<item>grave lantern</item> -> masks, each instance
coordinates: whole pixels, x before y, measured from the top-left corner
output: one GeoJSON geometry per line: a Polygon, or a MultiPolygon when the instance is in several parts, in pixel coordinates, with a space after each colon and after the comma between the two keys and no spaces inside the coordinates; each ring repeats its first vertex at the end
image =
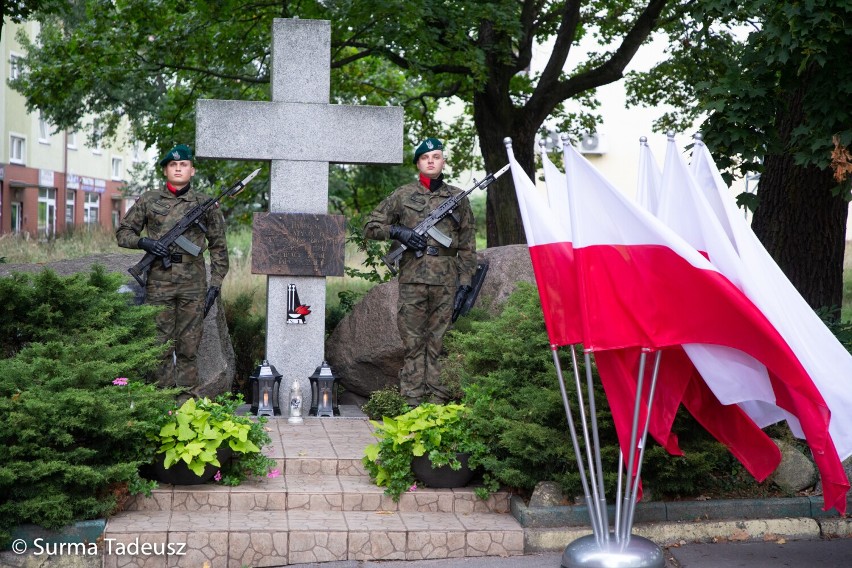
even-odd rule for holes
{"type": "Polygon", "coordinates": [[[263,360],[262,364],[257,367],[253,375],[250,376],[250,380],[252,389],[252,404],[249,412],[258,416],[277,416],[281,415],[279,400],[279,393],[282,376],[267,360],[263,360]]]}
{"type": "Polygon", "coordinates": [[[311,386],[311,407],[308,415],[321,417],[328,416],[339,416],[338,394],[339,378],[334,376],[330,367],[324,360],[322,365],[316,368],[316,371],[309,378],[311,386]]]}

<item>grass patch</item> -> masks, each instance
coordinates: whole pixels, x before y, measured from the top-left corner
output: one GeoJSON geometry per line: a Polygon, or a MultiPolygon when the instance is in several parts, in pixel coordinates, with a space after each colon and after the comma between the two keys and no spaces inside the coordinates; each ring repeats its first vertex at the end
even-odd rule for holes
{"type": "Polygon", "coordinates": [[[79,227],[67,232],[49,239],[38,239],[28,235],[6,234],[0,235],[0,257],[10,264],[27,263],[43,263],[78,258],[92,255],[112,253],[127,253],[128,249],[123,249],[117,245],[113,231],[105,229],[99,225],[94,227],[79,227]]]}

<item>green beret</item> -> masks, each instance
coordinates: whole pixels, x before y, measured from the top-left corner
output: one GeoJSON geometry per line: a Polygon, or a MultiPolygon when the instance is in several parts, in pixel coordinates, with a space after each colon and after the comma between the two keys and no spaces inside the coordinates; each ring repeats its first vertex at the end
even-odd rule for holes
{"type": "Polygon", "coordinates": [[[159,165],[164,168],[169,162],[174,161],[187,160],[192,161],[194,160],[192,151],[189,146],[182,144],[178,144],[168,152],[165,155],[160,161],[159,165]]]}
{"type": "Polygon", "coordinates": [[[414,153],[414,158],[413,160],[415,164],[418,162],[420,156],[425,153],[430,152],[434,150],[442,150],[443,152],[444,147],[441,141],[436,138],[427,138],[419,144],[414,153]]]}

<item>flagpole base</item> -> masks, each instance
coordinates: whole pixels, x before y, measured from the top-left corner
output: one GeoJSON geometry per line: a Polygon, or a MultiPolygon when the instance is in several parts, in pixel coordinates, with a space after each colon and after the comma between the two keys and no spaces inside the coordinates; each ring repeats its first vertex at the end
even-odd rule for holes
{"type": "Polygon", "coordinates": [[[631,535],[629,543],[625,546],[614,540],[614,536],[611,532],[609,542],[599,546],[594,535],[588,535],[575,540],[566,547],[563,554],[561,564],[561,568],[665,568],[665,558],[661,548],[648,539],[635,535],[631,535]]]}

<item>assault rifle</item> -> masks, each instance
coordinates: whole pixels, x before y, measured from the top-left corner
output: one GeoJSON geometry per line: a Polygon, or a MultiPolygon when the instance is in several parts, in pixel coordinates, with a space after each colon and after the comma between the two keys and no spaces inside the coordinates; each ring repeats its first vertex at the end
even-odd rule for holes
{"type": "MultiPolygon", "coordinates": [[[[510,168],[509,163],[495,173],[489,174],[481,181],[474,180],[474,185],[470,188],[447,199],[435,209],[412,230],[422,236],[427,234],[440,243],[444,248],[449,248],[452,243],[452,239],[437,229],[435,225],[452,212],[461,201],[476,189],[484,189],[492,183],[510,168]]],[[[394,249],[381,259],[395,276],[398,272],[400,259],[408,247],[400,242],[400,246],[394,249]]],[[[423,256],[423,251],[415,251],[415,256],[419,258],[423,256]]]]}
{"type": "MultiPolygon", "coordinates": [[[[215,205],[226,196],[234,197],[259,173],[260,167],[245,178],[224,190],[214,198],[198,204],[189,211],[164,235],[157,241],[169,250],[172,244],[176,244],[192,256],[196,256],[201,252],[201,248],[190,241],[183,234],[195,224],[206,234],[207,227],[202,223],[201,218],[206,211],[215,205]]],[[[129,272],[144,289],[151,266],[158,258],[162,260],[163,268],[170,268],[171,260],[169,256],[160,257],[147,251],[143,258],[135,265],[128,269],[129,272]]]]}

